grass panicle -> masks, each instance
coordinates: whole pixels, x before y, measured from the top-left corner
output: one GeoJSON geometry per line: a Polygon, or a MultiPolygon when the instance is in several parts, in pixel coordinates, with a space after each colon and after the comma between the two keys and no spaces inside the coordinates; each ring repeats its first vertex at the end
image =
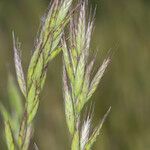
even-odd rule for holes
{"type": "MultiPolygon", "coordinates": [[[[42,19],[40,30],[37,37],[36,42],[33,53],[28,69],[27,75],[24,74],[22,65],[21,60],[21,45],[19,41],[15,39],[14,31],[13,34],[13,39],[14,59],[17,78],[20,89],[25,99],[25,103],[24,108],[19,106],[21,102],[20,98],[18,102],[18,97],[13,96],[14,100],[12,101],[16,102],[16,109],[12,108],[14,110],[18,110],[15,118],[19,118],[19,120],[12,120],[14,119],[1,103],[0,105],[4,120],[5,124],[5,131],[6,139],[8,147],[8,150],[16,150],[17,148],[21,150],[28,150],[33,133],[33,119],[34,119],[38,109],[40,100],[40,94],[44,85],[47,71],[48,63],[56,57],[60,53],[61,49],[59,45],[62,34],[66,25],[69,21],[70,15],[70,9],[72,4],[72,0],[56,0],[51,2],[50,6],[46,13],[42,19]],[[21,129],[19,131],[15,129],[16,127],[21,129]],[[20,111],[19,107],[21,109],[21,113],[20,111]],[[14,122],[16,123],[14,126],[14,122]],[[20,117],[21,114],[21,119],[20,117]]],[[[18,92],[15,92],[11,84],[12,91],[10,93],[14,92],[18,94],[18,92]]],[[[36,148],[37,150],[37,145],[36,148]]]]}
{"type": "MultiPolygon", "coordinates": [[[[17,87],[11,75],[9,76],[8,83],[8,91],[10,102],[10,110],[9,112],[1,102],[0,105],[0,110],[4,120],[5,132],[5,136],[8,150],[27,150],[29,149],[34,132],[34,126],[33,122],[39,106],[40,100],[40,94],[43,88],[45,81],[49,62],[55,58],[59,54],[62,49],[63,53],[63,79],[64,99],[66,120],[71,137],[72,137],[71,150],[91,150],[91,149],[99,134],[103,124],[110,110],[107,111],[102,120],[96,128],[92,130],[91,128],[92,120],[92,116],[90,112],[84,120],[82,116],[83,110],[96,90],[110,61],[110,58],[105,59],[92,79],[91,73],[96,59],[89,61],[89,52],[94,22],[94,17],[92,16],[87,17],[87,13],[86,9],[88,6],[87,1],[82,1],[77,5],[76,9],[71,10],[71,6],[74,0],[55,0],[50,4],[49,8],[42,19],[41,25],[38,34],[27,72],[27,74],[24,73],[22,64],[21,53],[21,43],[15,37],[14,31],[13,33],[13,41],[14,57],[15,67],[18,83],[22,96],[19,92],[17,87]],[[70,24],[69,39],[66,40],[64,29],[69,22],[70,24]],[[77,13],[71,13],[78,9],[77,13]],[[60,45],[60,40],[63,45],[60,45]],[[22,100],[24,97],[25,101],[22,100]]],[[[34,149],[38,150],[38,146],[34,143],[34,149]]]]}
{"type": "Polygon", "coordinates": [[[92,80],[91,78],[91,74],[93,66],[95,61],[94,58],[89,64],[89,51],[94,22],[94,17],[87,18],[87,14],[86,10],[87,6],[87,2],[83,1],[80,6],[80,9],[77,14],[73,15],[70,22],[70,26],[69,37],[67,41],[65,37],[62,40],[63,57],[64,67],[63,72],[64,94],[65,109],[66,119],[69,130],[72,137],[72,150],[90,150],[97,137],[99,134],[102,125],[107,115],[110,110],[107,112],[99,126],[94,129],[96,130],[91,131],[91,121],[92,119],[89,115],[85,121],[81,120],[81,116],[83,109],[95,91],[110,61],[110,58],[105,59],[102,64],[99,68],[92,80]],[[83,125],[82,124],[83,121],[83,125]]]}

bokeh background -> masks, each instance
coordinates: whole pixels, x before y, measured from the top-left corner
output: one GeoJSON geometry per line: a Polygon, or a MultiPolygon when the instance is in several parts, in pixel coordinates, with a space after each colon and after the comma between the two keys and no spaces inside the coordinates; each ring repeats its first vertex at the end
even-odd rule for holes
{"type": "MultiPolygon", "coordinates": [[[[96,93],[92,98],[95,102],[95,113],[93,127],[100,120],[110,105],[112,106],[112,110],[94,147],[95,150],[150,150],[150,66],[150,0],[90,0],[90,2],[93,7],[97,4],[97,10],[95,28],[92,40],[92,51],[96,51],[98,49],[97,59],[96,63],[100,64],[105,57],[110,49],[113,54],[112,61],[96,93]]],[[[7,83],[8,73],[11,72],[15,78],[13,59],[12,40],[11,32],[14,30],[22,43],[22,51],[23,65],[26,71],[27,70],[36,33],[39,25],[40,19],[49,3],[49,0],[0,0],[0,100],[7,105],[8,101],[7,83]]],[[[65,150],[69,149],[69,137],[65,121],[62,94],[62,84],[61,77],[62,71],[61,54],[49,66],[49,70],[46,84],[41,96],[41,101],[39,111],[35,121],[35,135],[34,139],[41,150],[65,150]]],[[[2,137],[3,129],[2,120],[0,120],[0,149],[5,150],[6,148],[2,137]]]]}

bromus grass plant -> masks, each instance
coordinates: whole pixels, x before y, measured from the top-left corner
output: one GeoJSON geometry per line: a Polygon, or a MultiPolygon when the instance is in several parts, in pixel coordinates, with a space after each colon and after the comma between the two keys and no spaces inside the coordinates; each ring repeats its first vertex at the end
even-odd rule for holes
{"type": "Polygon", "coordinates": [[[91,150],[92,146],[100,132],[100,130],[110,110],[109,109],[98,126],[93,130],[91,128],[92,118],[92,114],[90,114],[90,109],[87,118],[83,119],[82,115],[83,109],[95,91],[108,65],[110,61],[109,57],[103,61],[103,63],[98,70],[95,76],[91,80],[91,74],[94,63],[94,58],[89,64],[88,61],[90,44],[92,31],[93,31],[94,17],[90,16],[88,18],[86,14],[87,4],[84,0],[80,6],[80,12],[72,16],[70,23],[70,27],[69,36],[68,40],[65,40],[65,36],[62,40],[63,56],[64,67],[63,68],[63,80],[65,107],[65,111],[66,119],[69,130],[72,140],[71,150],[91,150]]]}
{"type": "MultiPolygon", "coordinates": [[[[22,95],[21,97],[12,77],[13,76],[9,76],[8,88],[10,100],[11,111],[8,111],[3,104],[0,104],[0,110],[4,119],[5,135],[8,150],[28,150],[32,139],[34,131],[34,119],[38,109],[40,101],[40,94],[43,88],[45,81],[49,62],[55,58],[59,54],[62,49],[63,53],[63,79],[64,99],[66,120],[71,137],[72,142],[71,146],[71,150],[91,150],[91,149],[99,134],[102,126],[110,110],[107,111],[102,120],[96,128],[92,130],[91,128],[92,120],[92,112],[90,109],[86,118],[83,117],[84,108],[88,103],[91,97],[95,91],[110,61],[110,58],[105,59],[95,75],[92,79],[91,73],[96,59],[92,59],[89,63],[89,51],[94,22],[94,16],[87,16],[86,8],[88,6],[86,1],[80,1],[78,6],[79,12],[74,12],[71,6],[74,0],[55,0],[51,3],[47,12],[43,17],[40,29],[36,41],[33,54],[30,61],[27,73],[25,75],[24,73],[21,61],[21,45],[13,32],[13,39],[14,59],[17,78],[22,95]],[[69,34],[69,38],[66,40],[64,27],[69,23],[70,25],[69,34]],[[22,96],[25,100],[25,101],[22,100],[22,96]],[[61,40],[61,44],[59,44],[61,40]]],[[[37,145],[34,142],[34,149],[38,149],[37,145]]]]}
{"type": "MultiPolygon", "coordinates": [[[[41,27],[40,31],[36,40],[35,48],[29,65],[27,75],[24,74],[21,62],[20,52],[21,44],[15,39],[14,32],[13,34],[14,56],[15,65],[18,82],[21,91],[25,99],[25,103],[23,107],[17,106],[15,110],[13,110],[15,113],[15,117],[8,112],[1,103],[1,111],[3,116],[5,127],[5,134],[8,150],[27,150],[29,147],[33,132],[33,120],[37,112],[39,105],[40,98],[40,94],[44,84],[46,76],[47,71],[48,63],[58,55],[61,49],[58,45],[60,41],[64,28],[68,22],[70,17],[69,13],[72,2],[72,0],[54,0],[50,5],[50,7],[45,15],[42,20],[41,27]],[[15,129],[19,128],[19,130],[15,129]]],[[[14,101],[16,100],[11,100],[14,101]]]]}

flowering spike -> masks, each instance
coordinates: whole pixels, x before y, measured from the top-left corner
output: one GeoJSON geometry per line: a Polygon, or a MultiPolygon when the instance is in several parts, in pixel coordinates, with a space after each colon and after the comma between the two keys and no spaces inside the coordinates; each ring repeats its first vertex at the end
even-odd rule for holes
{"type": "MultiPolygon", "coordinates": [[[[72,140],[72,150],[85,150],[86,146],[86,145],[89,141],[90,137],[91,118],[89,116],[87,119],[82,126],[83,127],[80,126],[81,118],[81,111],[82,113],[84,107],[87,103],[96,89],[109,63],[109,59],[104,60],[103,64],[102,65],[94,77],[92,81],[91,80],[91,74],[95,59],[94,59],[89,63],[88,64],[89,51],[94,22],[94,21],[90,16],[90,20],[86,18],[86,2],[82,1],[80,5],[80,8],[78,14],[74,14],[70,20],[70,29],[69,34],[70,36],[67,41],[63,38],[62,42],[63,56],[64,60],[65,76],[65,84],[63,86],[65,90],[64,92],[67,96],[65,97],[68,97],[68,90],[69,92],[69,97],[70,101],[68,102],[72,102],[71,105],[67,104],[67,105],[71,107],[69,108],[65,106],[65,110],[66,118],[69,130],[70,132],[70,125],[73,125],[74,129],[74,132],[71,132],[72,140]],[[68,115],[69,116],[73,116],[71,117],[75,120],[73,122],[72,119],[68,119],[68,115]],[[70,113],[70,109],[72,110],[72,107],[74,112],[75,113],[70,113]]],[[[98,133],[100,129],[98,128],[99,129],[95,130],[95,135],[98,135],[98,133]]],[[[67,98],[64,97],[65,103],[67,98]]]]}

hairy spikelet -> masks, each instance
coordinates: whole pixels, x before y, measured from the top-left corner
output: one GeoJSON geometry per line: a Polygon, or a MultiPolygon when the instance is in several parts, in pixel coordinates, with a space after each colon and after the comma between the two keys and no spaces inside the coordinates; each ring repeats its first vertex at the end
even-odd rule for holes
{"type": "Polygon", "coordinates": [[[85,41],[86,37],[86,23],[85,8],[85,1],[81,6],[80,11],[78,23],[76,31],[76,48],[79,56],[81,54],[85,47],[85,45],[86,39],[85,41]]]}
{"type": "Polygon", "coordinates": [[[104,116],[102,120],[98,126],[97,126],[89,137],[89,138],[85,146],[85,150],[91,150],[92,147],[97,138],[100,133],[100,131],[109,113],[110,113],[111,107],[110,107],[104,116]]]}
{"type": "Polygon", "coordinates": [[[15,40],[14,31],[13,34],[13,42],[14,56],[15,67],[18,81],[20,88],[24,96],[26,97],[26,84],[23,71],[21,62],[20,53],[20,46],[21,44],[17,41],[15,40]]]}
{"type": "Polygon", "coordinates": [[[89,88],[88,98],[89,100],[91,96],[92,96],[96,89],[100,81],[103,76],[106,69],[110,61],[110,59],[108,58],[106,59],[105,59],[103,63],[100,67],[98,71],[92,81],[89,88]]]}
{"type": "Polygon", "coordinates": [[[91,124],[91,119],[88,115],[86,122],[85,120],[81,130],[81,140],[80,147],[81,145],[81,150],[84,150],[85,148],[85,146],[89,139],[90,130],[91,124]]]}
{"type": "MultiPolygon", "coordinates": [[[[63,75],[66,84],[63,85],[65,90],[64,95],[65,105],[65,111],[67,124],[71,135],[73,139],[72,142],[72,150],[86,150],[84,149],[90,150],[97,137],[98,136],[103,123],[107,115],[105,115],[103,120],[101,124],[91,133],[91,118],[89,115],[84,122],[82,126],[78,124],[81,120],[81,114],[84,107],[87,103],[97,88],[104,73],[109,63],[110,59],[105,59],[103,63],[99,68],[92,80],[91,78],[91,74],[95,60],[94,58],[89,64],[88,61],[90,44],[91,40],[91,36],[93,31],[93,23],[94,25],[93,17],[89,17],[90,19],[86,18],[86,13],[87,3],[83,1],[80,6],[79,14],[72,16],[70,23],[70,32],[69,30],[70,35],[69,40],[65,40],[63,37],[62,44],[64,64],[65,75],[63,75]],[[66,106],[66,101],[67,103],[68,106],[66,106]],[[69,92],[69,97],[68,95],[69,92]]],[[[107,113],[108,114],[109,110],[107,113]]]]}

